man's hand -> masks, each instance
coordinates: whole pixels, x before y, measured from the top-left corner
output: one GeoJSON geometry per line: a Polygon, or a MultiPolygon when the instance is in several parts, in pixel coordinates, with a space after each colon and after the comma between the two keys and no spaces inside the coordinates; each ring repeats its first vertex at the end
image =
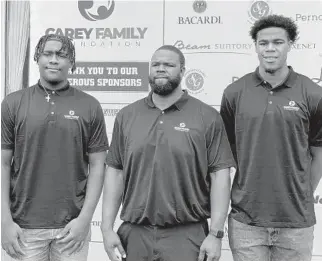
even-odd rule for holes
{"type": "Polygon", "coordinates": [[[198,261],[204,261],[205,255],[207,255],[207,261],[217,261],[220,259],[221,253],[222,242],[221,239],[219,239],[212,235],[208,235],[203,242],[200,248],[199,257],[198,256],[198,261]]]}
{"type": "Polygon", "coordinates": [[[121,258],[126,258],[126,254],[124,249],[121,243],[119,236],[111,229],[106,231],[103,231],[103,237],[104,247],[106,252],[108,256],[111,261],[119,261],[123,259],[121,258]],[[119,256],[115,253],[115,249],[116,247],[121,256],[119,256]]]}
{"type": "Polygon", "coordinates": [[[67,255],[70,255],[81,250],[84,244],[90,229],[90,222],[87,221],[79,218],[75,218],[66,225],[62,232],[58,234],[56,238],[58,244],[66,244],[61,250],[62,253],[66,251],[67,255]]]}
{"type": "Polygon", "coordinates": [[[1,230],[2,248],[6,251],[8,255],[15,259],[21,259],[25,254],[22,249],[20,245],[25,245],[25,241],[22,229],[17,224],[12,221],[8,222],[6,222],[1,224],[1,230]]]}

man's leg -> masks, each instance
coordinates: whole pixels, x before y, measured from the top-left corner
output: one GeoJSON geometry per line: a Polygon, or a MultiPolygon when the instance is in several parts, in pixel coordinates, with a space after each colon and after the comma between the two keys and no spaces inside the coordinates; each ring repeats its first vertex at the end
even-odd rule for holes
{"type": "Polygon", "coordinates": [[[237,221],[230,217],[229,216],[228,225],[228,230],[229,242],[233,257],[234,261],[270,261],[270,251],[268,243],[268,232],[266,228],[260,227],[251,226],[237,221]]]}
{"type": "Polygon", "coordinates": [[[290,261],[288,260],[297,261],[310,261],[312,257],[313,242],[314,234],[314,226],[306,228],[281,228],[275,229],[276,231],[275,239],[273,242],[272,253],[271,258],[272,256],[272,261],[290,261]]]}
{"type": "Polygon", "coordinates": [[[15,259],[11,257],[2,249],[2,256],[1,260],[4,261],[49,261],[49,245],[51,241],[52,229],[23,229],[23,233],[25,238],[25,246],[21,245],[23,252],[24,250],[25,256],[21,259],[15,259]]]}
{"type": "Polygon", "coordinates": [[[127,256],[126,261],[147,261],[154,260],[152,255],[156,254],[153,251],[153,247],[155,243],[154,230],[151,226],[142,226],[131,224],[128,222],[123,222],[119,228],[117,232],[120,238],[123,247],[125,251],[127,256]]]}
{"type": "MultiPolygon", "coordinates": [[[[64,244],[58,244],[56,240],[53,240],[53,241],[50,248],[50,261],[87,261],[89,247],[89,243],[91,238],[91,228],[85,240],[85,242],[81,249],[79,251],[74,253],[68,256],[66,252],[62,253],[59,251],[66,245],[64,244]]],[[[58,229],[56,230],[53,238],[54,238],[64,229],[58,229]]]]}
{"type": "Polygon", "coordinates": [[[158,232],[156,236],[156,251],[159,252],[159,259],[158,257],[152,260],[159,261],[197,261],[200,250],[201,245],[204,240],[208,234],[209,231],[207,221],[198,223],[176,226],[172,228],[158,229],[158,232]]]}

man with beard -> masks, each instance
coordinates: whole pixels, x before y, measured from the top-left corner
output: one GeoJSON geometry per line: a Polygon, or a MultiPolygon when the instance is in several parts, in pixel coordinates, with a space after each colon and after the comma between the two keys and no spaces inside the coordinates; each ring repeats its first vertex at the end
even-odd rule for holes
{"type": "Polygon", "coordinates": [[[219,114],[215,109],[192,97],[181,89],[180,83],[185,71],[185,59],[180,50],[173,46],[166,45],[159,48],[151,58],[149,82],[152,90],[148,96],[122,109],[116,117],[111,145],[107,159],[108,168],[106,173],[103,197],[103,209],[102,230],[106,252],[112,261],[121,260],[115,253],[115,247],[127,261],[159,260],[173,261],[219,260],[221,252],[221,240],[229,203],[230,191],[230,167],[235,165],[229,146],[223,123],[219,114]],[[112,230],[121,201],[123,205],[121,213],[122,224],[116,233],[112,230]],[[209,231],[207,220],[211,216],[211,223],[209,231]]]}
{"type": "Polygon", "coordinates": [[[2,220],[1,218],[2,246],[7,253],[1,260],[78,261],[83,261],[87,260],[90,236],[90,226],[93,214],[101,193],[104,175],[106,152],[108,144],[103,113],[99,102],[91,96],[70,86],[67,78],[69,69],[75,70],[75,49],[73,43],[67,37],[50,34],[41,37],[35,51],[34,60],[39,64],[40,80],[34,86],[9,94],[2,102],[1,135],[2,157],[1,166],[2,220]]]}
{"type": "Polygon", "coordinates": [[[313,194],[318,185],[322,172],[322,89],[307,77],[295,72],[287,63],[287,55],[297,38],[298,32],[297,25],[289,18],[277,15],[271,15],[258,20],[253,26],[250,32],[251,36],[254,41],[259,60],[259,66],[254,72],[247,74],[226,88],[222,100],[221,113],[238,167],[234,180],[232,190],[232,208],[229,218],[228,226],[230,247],[235,261],[263,260],[280,261],[311,261],[313,242],[313,227],[316,222],[313,194]]]}

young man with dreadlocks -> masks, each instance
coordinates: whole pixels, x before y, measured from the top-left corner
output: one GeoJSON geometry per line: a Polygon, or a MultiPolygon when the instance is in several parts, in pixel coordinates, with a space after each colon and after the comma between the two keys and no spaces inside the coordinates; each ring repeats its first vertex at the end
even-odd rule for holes
{"type": "Polygon", "coordinates": [[[98,101],[91,96],[70,86],[67,78],[69,69],[75,70],[75,51],[73,43],[66,37],[51,34],[41,37],[35,51],[34,59],[39,65],[40,79],[38,83],[31,87],[9,94],[2,102],[1,134],[2,160],[1,164],[2,178],[1,190],[2,194],[2,246],[6,253],[2,260],[55,261],[87,260],[88,249],[90,237],[90,223],[101,193],[104,175],[106,151],[108,147],[108,143],[102,109],[98,101]]]}
{"type": "Polygon", "coordinates": [[[287,63],[287,55],[297,38],[298,33],[297,26],[291,19],[278,15],[271,15],[258,20],[253,26],[250,32],[251,36],[254,41],[259,60],[259,66],[254,72],[247,74],[226,88],[223,97],[221,107],[221,113],[238,166],[233,185],[231,198],[232,206],[228,224],[230,246],[235,261],[248,261],[252,260],[269,261],[311,261],[313,242],[313,227],[316,222],[314,207],[313,193],[317,187],[322,174],[322,88],[305,76],[295,72],[287,63]]]}

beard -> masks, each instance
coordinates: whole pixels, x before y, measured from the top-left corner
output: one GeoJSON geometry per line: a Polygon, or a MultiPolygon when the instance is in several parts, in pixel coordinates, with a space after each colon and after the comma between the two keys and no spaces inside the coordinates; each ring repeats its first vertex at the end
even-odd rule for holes
{"type": "Polygon", "coordinates": [[[45,79],[45,81],[53,85],[57,85],[62,82],[62,80],[52,79],[45,79]]]}
{"type": "Polygon", "coordinates": [[[175,76],[177,77],[172,78],[168,78],[167,82],[164,84],[156,84],[155,79],[154,77],[149,76],[149,81],[151,88],[154,93],[159,95],[162,96],[167,96],[170,94],[180,85],[181,79],[180,75],[175,76]]]}

